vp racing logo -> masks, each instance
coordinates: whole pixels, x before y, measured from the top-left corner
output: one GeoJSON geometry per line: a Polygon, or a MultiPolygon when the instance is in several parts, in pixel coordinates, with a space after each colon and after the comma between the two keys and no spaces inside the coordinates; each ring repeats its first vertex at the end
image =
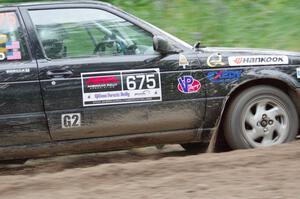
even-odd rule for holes
{"type": "Polygon", "coordinates": [[[196,93],[200,90],[201,86],[201,83],[197,80],[195,79],[191,76],[183,76],[178,79],[178,90],[183,93],[188,94],[192,93],[196,93]]]}

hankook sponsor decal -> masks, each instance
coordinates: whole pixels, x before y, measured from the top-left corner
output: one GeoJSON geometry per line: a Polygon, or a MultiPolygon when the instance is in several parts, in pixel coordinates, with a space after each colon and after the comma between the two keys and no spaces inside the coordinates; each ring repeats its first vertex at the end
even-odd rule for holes
{"type": "Polygon", "coordinates": [[[178,90],[183,93],[187,94],[196,93],[200,90],[201,86],[201,83],[197,80],[195,79],[191,76],[185,76],[178,78],[178,90]]]}
{"type": "Polygon", "coordinates": [[[228,58],[229,64],[231,66],[244,66],[265,65],[278,65],[289,64],[289,61],[288,56],[273,56],[264,55],[260,56],[233,56],[228,58]]]}
{"type": "Polygon", "coordinates": [[[161,101],[162,97],[161,84],[160,69],[156,68],[152,69],[131,70],[119,71],[98,72],[86,73],[81,73],[82,88],[83,102],[83,106],[97,106],[119,104],[137,103],[146,102],[161,101]]]}
{"type": "Polygon", "coordinates": [[[240,78],[242,74],[243,70],[222,70],[220,71],[212,71],[208,73],[208,78],[211,82],[216,83],[226,83],[240,80],[240,78]]]}

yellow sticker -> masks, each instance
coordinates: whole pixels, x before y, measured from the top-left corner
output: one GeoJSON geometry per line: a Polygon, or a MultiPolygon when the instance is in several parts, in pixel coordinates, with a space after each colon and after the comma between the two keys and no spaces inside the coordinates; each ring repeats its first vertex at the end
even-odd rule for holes
{"type": "Polygon", "coordinates": [[[7,35],[3,34],[0,34],[0,44],[6,43],[8,38],[7,35]]]}
{"type": "Polygon", "coordinates": [[[217,53],[210,55],[207,60],[207,65],[211,67],[221,67],[225,65],[224,61],[223,63],[223,58],[221,54],[220,53],[217,53]]]}
{"type": "Polygon", "coordinates": [[[182,66],[185,70],[186,66],[189,66],[189,63],[185,55],[181,54],[179,54],[179,66],[182,66]]]}
{"type": "Polygon", "coordinates": [[[7,49],[5,48],[0,48],[0,53],[6,53],[7,51],[7,49]]]}

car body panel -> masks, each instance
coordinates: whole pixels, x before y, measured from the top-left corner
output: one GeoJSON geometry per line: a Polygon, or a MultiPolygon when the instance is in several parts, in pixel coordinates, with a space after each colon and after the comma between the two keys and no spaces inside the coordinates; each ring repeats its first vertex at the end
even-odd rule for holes
{"type": "MultiPolygon", "coordinates": [[[[188,95],[173,91],[178,85],[178,78],[182,76],[192,74],[191,70],[182,71],[178,65],[178,55],[173,55],[158,61],[151,62],[147,64],[144,60],[153,59],[153,57],[129,57],[115,60],[110,58],[102,59],[96,63],[91,62],[80,59],[81,64],[75,64],[73,59],[71,65],[65,64],[61,62],[57,65],[51,63],[49,68],[59,68],[66,67],[65,69],[72,71],[74,76],[66,79],[50,79],[45,76],[45,71],[49,70],[47,64],[40,64],[40,74],[45,103],[45,108],[52,137],[55,140],[75,139],[80,138],[111,136],[126,134],[162,131],[167,130],[174,130],[199,128],[203,121],[205,113],[205,94],[204,89],[200,92],[196,94],[188,95]],[[80,74],[93,71],[109,72],[116,71],[121,69],[125,71],[144,69],[150,69],[159,67],[162,85],[162,102],[142,103],[103,106],[83,107],[82,102],[82,88],[80,74]],[[82,116],[82,124],[80,128],[74,129],[63,129],[61,123],[61,115],[68,113],[80,113],[82,116]],[[52,83],[53,81],[57,82],[53,87],[52,83]],[[66,96],[66,92],[71,93],[66,96]]],[[[191,66],[199,64],[196,55],[194,59],[190,58],[191,66]]],[[[202,79],[201,74],[197,78],[202,79]]]]}
{"type": "Polygon", "coordinates": [[[212,111],[207,111],[204,128],[209,128],[218,127],[218,123],[222,117],[227,102],[232,93],[241,87],[252,82],[258,82],[264,80],[265,82],[269,81],[276,80],[285,84],[293,90],[300,87],[296,72],[299,67],[300,61],[300,53],[296,52],[282,51],[267,49],[234,48],[227,48],[210,47],[206,48],[199,49],[199,58],[203,68],[203,72],[206,79],[207,109],[212,111]],[[289,60],[289,63],[284,65],[274,65],[242,66],[229,66],[228,59],[234,56],[270,56],[268,55],[275,56],[277,55],[282,56],[288,56],[289,60]],[[218,73],[226,71],[240,71],[242,75],[238,78],[228,79],[221,81],[214,81],[209,78],[210,72],[216,77],[218,73]],[[225,65],[222,67],[210,67],[207,63],[210,56],[217,53],[220,54],[225,65]],[[213,113],[216,112],[221,113],[217,115],[213,113]]]}
{"type": "MultiPolygon", "coordinates": [[[[231,96],[235,91],[252,82],[277,80],[296,92],[300,86],[297,71],[300,64],[300,53],[293,52],[258,49],[226,48],[202,48],[193,49],[187,44],[143,21],[106,3],[89,2],[85,3],[62,2],[53,3],[22,4],[18,6],[26,27],[26,33],[31,51],[33,61],[12,66],[18,68],[30,68],[30,73],[11,76],[5,73],[9,65],[0,65],[0,90],[5,92],[4,102],[0,101],[0,128],[5,130],[0,132],[0,159],[8,159],[45,156],[69,153],[78,153],[105,150],[113,150],[157,144],[167,144],[197,142],[208,142],[213,131],[218,128],[231,96]],[[46,57],[27,10],[61,9],[63,8],[86,8],[101,9],[116,15],[136,25],[154,35],[162,36],[175,47],[181,50],[180,54],[159,55],[161,54],[137,56],[99,57],[52,60],[46,57]],[[89,106],[84,106],[83,99],[83,74],[94,73],[114,73],[118,71],[133,73],[141,70],[145,71],[155,69],[159,70],[161,86],[162,99],[157,101],[89,106]],[[234,57],[243,57],[246,56],[283,56],[279,59],[288,57],[288,63],[280,64],[254,64],[230,66],[229,60],[234,57]],[[187,77],[191,77],[202,85],[195,93],[185,93],[180,90],[180,83],[187,77]],[[63,115],[76,114],[80,115],[80,125],[76,128],[63,128],[63,115]],[[49,76],[49,72],[61,70],[72,72],[66,77],[59,77],[49,76]],[[180,59],[183,55],[189,64],[184,65],[180,64],[180,59]]],[[[6,8],[0,9],[12,9],[18,12],[16,8],[6,8]]]]}
{"type": "MultiPolygon", "coordinates": [[[[38,71],[36,61],[26,61],[7,63],[0,63],[0,90],[1,94],[0,109],[0,130],[1,128],[0,137],[0,146],[4,146],[24,144],[30,144],[50,141],[50,138],[47,123],[44,111],[43,102],[40,90],[40,83],[38,79],[38,71]]],[[[11,7],[13,8],[0,8],[0,12],[15,12],[19,18],[21,26],[24,31],[24,25],[19,14],[18,9],[11,7]]],[[[26,30],[24,32],[23,38],[27,38],[26,30]]]]}
{"type": "Polygon", "coordinates": [[[81,8],[98,9],[107,11],[127,20],[132,23],[149,32],[153,35],[160,34],[157,30],[137,19],[111,7],[103,6],[100,4],[60,4],[58,5],[51,5],[27,7],[22,7],[21,10],[26,19],[26,24],[30,33],[32,42],[36,43],[36,53],[44,103],[51,135],[54,140],[62,140],[101,137],[145,133],[153,133],[159,131],[170,131],[186,129],[199,129],[203,123],[205,112],[205,87],[201,88],[198,93],[189,94],[185,94],[178,91],[178,78],[195,74],[194,78],[201,79],[205,78],[201,75],[201,67],[197,55],[191,50],[186,50],[186,47],[174,42],[172,37],[168,40],[185,51],[184,55],[190,64],[184,69],[179,63],[179,55],[177,54],[162,56],[158,53],[153,55],[134,55],[128,56],[98,57],[51,60],[47,60],[36,36],[33,25],[28,14],[27,10],[60,9],[65,8],[72,9],[81,8]],[[105,106],[83,107],[82,82],[81,75],[88,73],[99,73],[120,71],[148,70],[150,69],[159,69],[161,82],[162,102],[120,104],[105,106]],[[81,115],[81,127],[68,129],[62,127],[62,115],[70,113],[76,113],[81,115]],[[71,71],[72,75],[66,78],[51,78],[46,74],[50,71],[56,71],[58,70],[71,71]],[[197,68],[197,73],[193,72],[197,68]]]}

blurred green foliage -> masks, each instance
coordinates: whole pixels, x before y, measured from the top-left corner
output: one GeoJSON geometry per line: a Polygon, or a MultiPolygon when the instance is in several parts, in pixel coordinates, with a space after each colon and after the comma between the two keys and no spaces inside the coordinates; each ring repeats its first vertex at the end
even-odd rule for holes
{"type": "MultiPolygon", "coordinates": [[[[116,6],[120,7],[126,11],[135,15],[175,35],[191,44],[200,39],[205,46],[225,46],[248,47],[273,48],[277,49],[300,50],[300,0],[105,0],[116,6]]],[[[0,0],[1,3],[5,3],[26,2],[26,0],[0,0]]]]}

